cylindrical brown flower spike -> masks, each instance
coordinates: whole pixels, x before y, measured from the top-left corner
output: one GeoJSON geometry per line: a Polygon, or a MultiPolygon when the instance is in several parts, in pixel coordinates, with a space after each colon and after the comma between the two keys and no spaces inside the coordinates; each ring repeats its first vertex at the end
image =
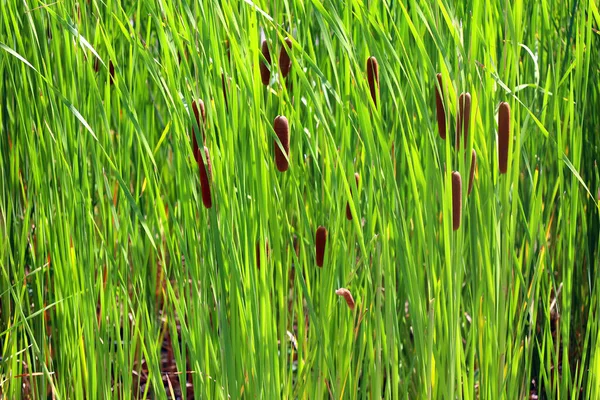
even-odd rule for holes
{"type": "Polygon", "coordinates": [[[204,149],[206,160],[206,164],[204,164],[201,153],[199,154],[198,165],[199,169],[202,199],[205,208],[212,208],[211,186],[212,168],[208,149],[205,145],[204,149]]]}
{"type": "Polygon", "coordinates": [[[442,76],[440,72],[437,75],[438,88],[436,85],[436,107],[438,127],[439,134],[442,139],[446,140],[446,119],[445,112],[443,104],[443,87],[442,76]]]}
{"type": "MultiPolygon", "coordinates": [[[[200,99],[192,102],[192,108],[196,122],[200,129],[203,139],[204,144],[205,142],[205,138],[204,134],[203,125],[206,120],[205,107],[203,101],[200,99]]],[[[196,136],[193,126],[191,130],[192,142],[192,148],[195,159],[197,163],[201,159],[199,146],[197,142],[196,136]]]]}
{"type": "MultiPolygon", "coordinates": [[[[351,211],[349,204],[349,202],[347,202],[346,209],[346,216],[348,220],[352,220],[353,219],[351,211]]],[[[360,178],[360,175],[357,173],[355,173],[355,179],[357,188],[358,187],[360,178]]],[[[351,194],[352,192],[352,187],[351,189],[351,194]]]]}
{"type": "Polygon", "coordinates": [[[457,124],[455,141],[455,145],[457,150],[459,149],[462,137],[465,149],[467,146],[470,120],[471,104],[471,97],[470,93],[466,92],[460,95],[459,100],[459,111],[457,117],[457,124]]]}
{"type": "Polygon", "coordinates": [[[327,238],[327,231],[325,227],[319,226],[316,232],[316,260],[317,266],[322,268],[323,266],[325,250],[327,238]]]}
{"type": "Polygon", "coordinates": [[[261,51],[263,56],[266,60],[266,64],[261,58],[260,66],[260,70],[261,78],[263,85],[268,86],[270,81],[270,72],[269,67],[271,63],[271,58],[269,50],[267,41],[263,39],[261,47],[261,51]]]}
{"type": "Polygon", "coordinates": [[[472,154],[470,171],[469,180],[468,191],[468,195],[470,195],[473,188],[474,176],[477,165],[476,157],[476,153],[475,149],[472,149],[472,154]]]}
{"type": "Polygon", "coordinates": [[[286,36],[284,45],[282,45],[279,57],[279,66],[281,71],[281,75],[285,78],[287,77],[291,68],[291,60],[287,49],[291,52],[292,46],[292,42],[290,38],[286,36]]]}
{"type": "Polygon", "coordinates": [[[371,96],[376,107],[377,105],[377,95],[379,88],[379,77],[378,64],[377,60],[374,56],[370,56],[367,61],[367,75],[371,96]]]}
{"type": "Polygon", "coordinates": [[[340,288],[335,291],[335,293],[339,296],[343,297],[346,302],[348,306],[351,310],[354,310],[355,306],[355,302],[351,293],[348,289],[344,288],[340,288]]]}
{"type": "Polygon", "coordinates": [[[502,102],[499,107],[499,111],[498,120],[499,124],[498,133],[498,150],[499,170],[501,174],[507,173],[510,136],[510,107],[508,103],[502,102]]]}
{"type": "Polygon", "coordinates": [[[277,116],[274,121],[274,130],[276,134],[280,141],[284,151],[282,151],[276,140],[275,143],[275,161],[277,168],[280,172],[285,172],[289,167],[289,126],[287,118],[284,116],[277,116]]]}
{"type": "Polygon", "coordinates": [[[453,211],[452,215],[453,225],[453,230],[455,231],[459,229],[461,221],[462,201],[462,183],[460,173],[456,171],[452,173],[452,207],[453,211]]]}

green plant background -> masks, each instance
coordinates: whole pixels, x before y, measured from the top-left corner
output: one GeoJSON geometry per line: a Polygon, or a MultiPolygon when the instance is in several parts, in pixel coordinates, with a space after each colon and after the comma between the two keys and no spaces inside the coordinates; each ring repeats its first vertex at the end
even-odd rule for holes
{"type": "Polygon", "coordinates": [[[537,1],[256,0],[132,1],[95,0],[55,2],[0,0],[0,398],[303,398],[451,398],[455,399],[600,398],[600,370],[597,269],[599,257],[598,170],[596,160],[600,143],[600,15],[597,0],[537,1]],[[198,168],[193,158],[190,135],[204,132],[211,159],[213,208],[202,206],[198,168]],[[508,173],[500,176],[497,163],[497,111],[502,100],[511,104],[511,139],[508,173]],[[282,174],[275,169],[273,119],[284,114],[290,122],[290,169],[282,174]],[[461,92],[470,92],[473,101],[467,150],[453,148],[457,103],[461,92]],[[436,75],[443,74],[448,140],[439,139],[435,112],[436,75]],[[452,170],[463,176],[461,229],[452,231],[452,170]],[[284,37],[293,37],[292,70],[286,81],[279,75],[277,61],[284,37]],[[365,63],[370,55],[378,59],[380,83],[377,106],[371,101],[365,63]],[[261,40],[266,38],[271,54],[271,84],[263,87],[259,72],[261,40]],[[324,268],[315,266],[315,231],[320,224],[328,229],[324,268]],[[194,99],[204,99],[207,121],[199,128],[189,106],[194,99]],[[478,166],[472,194],[466,192],[471,150],[476,149],[478,166]],[[347,287],[357,303],[353,312],[334,290],[347,287]],[[355,219],[346,220],[347,202],[355,219]]]}

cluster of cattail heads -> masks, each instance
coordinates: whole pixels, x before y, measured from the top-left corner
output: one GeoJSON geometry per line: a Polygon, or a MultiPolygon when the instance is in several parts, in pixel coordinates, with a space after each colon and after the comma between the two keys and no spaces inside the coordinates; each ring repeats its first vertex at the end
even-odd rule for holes
{"type": "Polygon", "coordinates": [[[316,232],[316,236],[315,240],[316,246],[316,262],[318,267],[323,267],[327,237],[327,230],[324,226],[319,226],[316,232]]]}
{"type": "Polygon", "coordinates": [[[270,82],[270,72],[271,58],[269,49],[267,41],[263,39],[261,49],[262,54],[265,60],[261,60],[260,65],[260,70],[261,78],[263,85],[268,86],[270,82]]]}
{"type": "Polygon", "coordinates": [[[281,148],[277,141],[275,141],[275,161],[277,168],[280,172],[284,172],[288,170],[289,166],[289,124],[287,118],[284,116],[277,116],[274,121],[274,130],[281,144],[281,148]]]}
{"type": "Polygon", "coordinates": [[[461,223],[462,201],[462,182],[460,173],[457,171],[452,172],[452,212],[453,230],[455,231],[459,229],[461,223]]]}
{"type": "Polygon", "coordinates": [[[464,148],[468,147],[467,146],[470,121],[471,107],[471,97],[470,93],[466,92],[459,95],[459,103],[458,105],[459,109],[457,117],[457,124],[455,142],[456,149],[458,150],[462,140],[464,148]]]}
{"type": "Polygon", "coordinates": [[[499,126],[498,129],[498,152],[499,172],[504,175],[507,171],[509,150],[510,134],[510,107],[508,103],[502,102],[499,107],[498,122],[499,126]]]}
{"type": "MultiPolygon", "coordinates": [[[[349,204],[349,202],[347,202],[346,207],[346,217],[348,220],[352,220],[353,218],[349,204]]],[[[358,173],[354,173],[356,174],[354,175],[357,188],[358,188],[359,183],[360,179],[360,175],[358,173]]],[[[352,194],[352,190],[351,188],[351,192],[352,194]]]]}
{"type": "Polygon", "coordinates": [[[373,55],[367,59],[367,76],[371,97],[376,107],[377,105],[377,100],[379,89],[379,71],[377,59],[373,55]]]}
{"type": "Polygon", "coordinates": [[[279,57],[279,65],[281,72],[282,78],[287,78],[291,68],[291,60],[289,54],[292,48],[292,42],[290,38],[286,37],[284,41],[285,43],[282,45],[279,57]]]}
{"type": "Polygon", "coordinates": [[[446,140],[446,117],[443,102],[443,86],[442,77],[441,73],[437,73],[437,78],[438,86],[436,86],[436,108],[438,127],[439,134],[442,139],[446,140]]]}
{"type": "Polygon", "coordinates": [[[351,310],[354,310],[355,306],[355,302],[353,297],[351,293],[348,289],[344,288],[340,288],[335,291],[335,294],[344,298],[348,306],[351,310]]]}

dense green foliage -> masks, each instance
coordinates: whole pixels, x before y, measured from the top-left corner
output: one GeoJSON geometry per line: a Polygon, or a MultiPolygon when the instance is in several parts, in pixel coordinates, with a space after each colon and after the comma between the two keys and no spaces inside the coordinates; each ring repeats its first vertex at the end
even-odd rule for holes
{"type": "Polygon", "coordinates": [[[600,398],[599,298],[599,175],[596,158],[600,150],[600,16],[597,0],[537,1],[297,0],[79,1],[0,0],[0,398],[220,398],[405,398],[524,399],[533,394],[546,398],[600,398]],[[191,135],[205,136],[212,166],[210,210],[204,207],[191,135]],[[498,173],[498,104],[510,104],[510,149],[506,174],[498,173]],[[279,173],[274,160],[278,140],[272,125],[277,114],[289,120],[289,170],[279,173]],[[465,149],[454,145],[459,94],[471,93],[470,129],[465,149]],[[452,171],[462,175],[462,216],[458,230],[453,230],[452,171]],[[442,76],[447,139],[439,138],[435,97],[438,71],[442,76]],[[279,52],[286,36],[292,38],[290,75],[284,80],[279,71],[279,52]],[[378,59],[380,87],[374,104],[367,78],[367,58],[378,59]],[[316,267],[316,230],[321,225],[328,229],[323,268],[316,267]],[[270,48],[270,85],[261,84],[262,38],[270,48]],[[204,100],[207,121],[197,124],[190,104],[204,100]],[[466,193],[474,148],[478,163],[472,194],[466,193]],[[335,291],[347,287],[356,302],[353,311],[335,291]]]}

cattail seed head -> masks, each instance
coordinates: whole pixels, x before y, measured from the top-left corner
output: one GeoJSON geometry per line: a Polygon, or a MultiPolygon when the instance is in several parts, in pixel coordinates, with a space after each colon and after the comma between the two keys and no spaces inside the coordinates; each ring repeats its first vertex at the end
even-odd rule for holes
{"type": "Polygon", "coordinates": [[[508,103],[502,102],[499,107],[498,124],[499,122],[498,135],[498,150],[499,170],[501,174],[507,173],[510,136],[510,107],[508,103]]]}
{"type": "Polygon", "coordinates": [[[212,172],[212,168],[208,149],[205,145],[204,149],[206,161],[206,164],[203,162],[201,154],[199,155],[198,164],[199,169],[202,199],[205,208],[212,208],[211,184],[212,172]]]}
{"type": "MultiPolygon", "coordinates": [[[[205,137],[204,133],[203,126],[206,121],[205,107],[203,101],[200,99],[192,102],[192,108],[196,122],[200,129],[203,139],[204,144],[205,142],[205,137]]],[[[195,159],[197,163],[201,159],[199,146],[197,142],[196,136],[193,126],[190,133],[192,137],[192,148],[195,159]]]]}
{"type": "Polygon", "coordinates": [[[275,161],[277,168],[280,172],[285,172],[289,167],[289,126],[287,118],[284,116],[277,116],[274,121],[274,130],[281,143],[282,151],[276,140],[275,143],[275,161]]]}
{"type": "Polygon", "coordinates": [[[351,293],[348,289],[344,288],[340,288],[335,291],[335,294],[344,298],[348,306],[351,310],[354,310],[355,306],[355,302],[351,293]]]}
{"type": "Polygon", "coordinates": [[[370,56],[367,61],[367,75],[371,96],[376,107],[377,105],[377,95],[379,88],[379,77],[378,64],[377,60],[374,56],[370,56]]]}
{"type": "Polygon", "coordinates": [[[327,231],[325,227],[319,226],[316,232],[316,260],[317,266],[322,268],[323,266],[325,250],[327,238],[327,231]]]}
{"type": "Polygon", "coordinates": [[[476,157],[476,153],[475,149],[472,149],[471,165],[470,170],[469,180],[468,191],[468,195],[470,195],[473,188],[474,176],[477,165],[476,157]]]}
{"type": "Polygon", "coordinates": [[[444,107],[443,102],[443,88],[442,77],[441,73],[437,73],[437,78],[438,86],[436,86],[436,107],[438,127],[439,134],[442,139],[446,140],[446,119],[444,107]]]}
{"type": "Polygon", "coordinates": [[[460,95],[459,100],[459,111],[457,117],[457,124],[455,142],[456,150],[460,149],[461,137],[464,144],[464,148],[468,147],[467,146],[470,120],[471,104],[471,97],[470,93],[466,92],[460,95]]]}
{"type": "MultiPolygon", "coordinates": [[[[353,219],[351,211],[349,204],[349,202],[347,202],[346,209],[346,216],[348,220],[352,220],[353,219]]],[[[357,173],[355,173],[355,179],[357,188],[358,188],[360,177],[361,176],[357,173]]],[[[352,194],[352,187],[350,190],[352,194]]]]}
{"type": "Polygon", "coordinates": [[[453,227],[454,232],[459,229],[461,221],[462,201],[462,183],[460,173],[456,171],[452,173],[452,207],[453,213],[452,212],[453,227]]]}
{"type": "Polygon", "coordinates": [[[291,51],[292,47],[292,42],[290,38],[286,36],[284,45],[282,45],[279,57],[279,66],[281,71],[281,75],[285,78],[287,77],[290,71],[291,67],[291,60],[288,51],[292,52],[291,51]],[[287,50],[286,48],[287,45],[287,50]]]}
{"type": "Polygon", "coordinates": [[[270,72],[269,67],[271,63],[271,58],[269,50],[267,40],[262,40],[261,50],[262,54],[266,61],[261,60],[260,65],[260,70],[261,78],[263,85],[268,86],[270,81],[270,72]]]}

